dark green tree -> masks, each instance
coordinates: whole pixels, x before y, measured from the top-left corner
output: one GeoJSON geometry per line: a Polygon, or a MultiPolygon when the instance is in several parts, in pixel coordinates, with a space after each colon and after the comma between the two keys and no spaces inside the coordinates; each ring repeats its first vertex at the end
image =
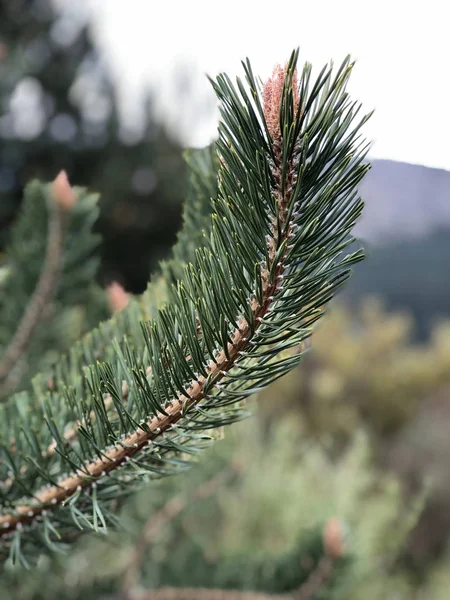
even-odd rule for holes
{"type": "Polygon", "coordinates": [[[14,0],[0,3],[0,228],[4,229],[16,213],[25,183],[35,177],[45,180],[54,179],[61,169],[65,169],[71,180],[101,193],[101,211],[97,229],[103,234],[102,258],[102,276],[104,280],[121,279],[127,288],[143,292],[150,271],[171,245],[180,223],[180,209],[184,188],[184,166],[179,145],[168,137],[163,128],[155,123],[149,98],[145,103],[142,130],[131,140],[121,125],[116,91],[102,58],[92,41],[89,29],[73,9],[69,14],[56,12],[51,0],[14,0]]]}

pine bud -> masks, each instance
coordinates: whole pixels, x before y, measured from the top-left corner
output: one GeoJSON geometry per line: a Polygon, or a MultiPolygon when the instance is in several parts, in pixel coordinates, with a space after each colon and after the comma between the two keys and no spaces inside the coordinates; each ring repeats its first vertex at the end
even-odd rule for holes
{"type": "Polygon", "coordinates": [[[65,171],[61,171],[55,179],[52,184],[52,199],[58,206],[64,210],[68,211],[75,205],[76,201],[76,197],[70,185],[65,171]]]}
{"type": "Polygon", "coordinates": [[[327,555],[334,559],[336,559],[343,555],[345,551],[345,534],[342,522],[337,518],[330,518],[325,525],[323,533],[323,542],[325,551],[327,555]]]}
{"type": "MultiPolygon", "coordinates": [[[[274,67],[272,75],[265,84],[263,90],[264,115],[269,133],[274,140],[281,138],[280,121],[280,108],[283,92],[286,69],[279,64],[274,67]]],[[[294,117],[298,109],[300,99],[299,96],[297,74],[297,70],[293,72],[292,85],[292,89],[294,105],[294,117]]]]}
{"type": "Polygon", "coordinates": [[[124,289],[118,282],[114,281],[107,288],[108,303],[112,312],[116,312],[120,311],[128,305],[129,299],[129,295],[124,289]]]}

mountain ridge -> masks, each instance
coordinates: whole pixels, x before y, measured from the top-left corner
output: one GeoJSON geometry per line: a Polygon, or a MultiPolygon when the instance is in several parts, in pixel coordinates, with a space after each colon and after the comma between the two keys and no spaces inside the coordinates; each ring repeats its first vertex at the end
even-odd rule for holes
{"type": "Polygon", "coordinates": [[[375,245],[383,245],[397,239],[421,238],[430,235],[435,231],[450,226],[450,171],[386,159],[369,159],[372,167],[360,185],[359,191],[366,204],[363,214],[354,231],[356,236],[375,245]]]}

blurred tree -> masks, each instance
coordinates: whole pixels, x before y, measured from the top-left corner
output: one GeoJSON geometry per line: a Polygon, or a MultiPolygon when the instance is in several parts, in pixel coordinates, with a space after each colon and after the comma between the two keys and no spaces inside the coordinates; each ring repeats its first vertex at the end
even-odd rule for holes
{"type": "Polygon", "coordinates": [[[406,557],[416,572],[424,569],[447,549],[450,541],[450,520],[448,509],[450,498],[450,479],[448,470],[450,409],[450,322],[442,322],[434,328],[427,342],[413,343],[414,320],[406,313],[388,313],[378,299],[367,297],[357,312],[342,306],[335,306],[333,312],[315,332],[313,340],[314,352],[306,357],[302,367],[285,377],[263,393],[261,399],[267,423],[273,424],[281,413],[286,411],[303,422],[305,435],[320,442],[334,460],[352,441],[356,430],[364,428],[369,434],[377,465],[396,473],[405,484],[405,491],[413,495],[427,483],[427,500],[425,509],[410,538],[406,557]],[[274,395],[278,400],[274,406],[274,395]]]}
{"type": "MultiPolygon", "coordinates": [[[[447,333],[448,327],[443,324],[435,330],[428,342],[412,344],[414,320],[406,313],[387,313],[380,300],[372,297],[365,299],[358,311],[352,311],[348,307],[336,305],[332,313],[313,335],[314,352],[305,358],[304,367],[277,382],[282,403],[287,409],[296,408],[307,425],[307,429],[312,436],[328,440],[333,453],[344,447],[357,428],[363,426],[369,430],[374,441],[383,444],[392,439],[416,417],[423,403],[450,385],[450,357],[447,333]]],[[[273,406],[267,403],[269,414],[273,406]]],[[[264,392],[270,398],[273,392],[264,392]]],[[[281,410],[278,402],[276,410],[281,410]]]]}
{"type": "Polygon", "coordinates": [[[132,291],[142,291],[147,284],[149,271],[171,246],[180,223],[180,208],[184,185],[184,166],[179,145],[168,137],[163,128],[154,122],[150,100],[145,101],[142,129],[137,133],[125,130],[120,123],[116,92],[103,61],[92,42],[89,30],[81,14],[72,6],[69,12],[57,12],[50,0],[13,0],[0,3],[0,223],[3,246],[4,228],[16,213],[25,183],[35,177],[51,181],[63,167],[71,179],[101,193],[101,214],[98,227],[104,238],[102,253],[102,280],[120,279],[132,291]]]}

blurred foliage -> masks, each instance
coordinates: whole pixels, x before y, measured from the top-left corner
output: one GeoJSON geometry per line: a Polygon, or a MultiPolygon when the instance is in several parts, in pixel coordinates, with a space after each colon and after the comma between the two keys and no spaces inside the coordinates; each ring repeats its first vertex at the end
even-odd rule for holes
{"type": "Polygon", "coordinates": [[[413,342],[414,320],[405,313],[388,313],[379,299],[368,297],[357,312],[337,304],[313,336],[313,350],[306,356],[303,365],[263,393],[261,398],[267,427],[284,411],[297,416],[304,424],[306,434],[325,449],[330,456],[339,455],[351,442],[355,431],[362,428],[368,433],[375,464],[396,474],[404,484],[405,496],[417,493],[426,482],[428,490],[427,502],[422,515],[410,537],[405,559],[416,570],[424,570],[446,551],[450,538],[450,477],[448,466],[450,447],[450,323],[444,321],[435,327],[428,342],[413,342]]]}
{"type": "Polygon", "coordinates": [[[93,228],[98,217],[98,196],[78,187],[73,190],[75,202],[70,210],[61,209],[55,200],[52,185],[35,181],[26,186],[23,202],[17,218],[9,233],[9,240],[0,269],[0,401],[15,391],[28,389],[36,372],[45,372],[56,359],[72,345],[101,321],[109,316],[105,293],[94,281],[99,263],[98,250],[101,236],[93,234],[93,228]],[[49,273],[49,264],[55,262],[54,273],[44,292],[38,292],[39,284],[49,273]],[[31,322],[31,328],[25,327],[29,333],[24,335],[24,323],[31,322]],[[23,338],[23,343],[17,343],[18,338],[23,338]],[[19,348],[16,359],[14,348],[19,348]],[[12,359],[6,358],[12,351],[12,359]]]}
{"type": "Polygon", "coordinates": [[[154,120],[151,102],[147,98],[142,107],[141,124],[131,130],[121,123],[117,96],[104,62],[92,43],[89,31],[75,4],[66,4],[62,12],[57,12],[51,0],[14,0],[0,3],[0,233],[4,244],[6,227],[16,213],[25,183],[36,177],[45,181],[52,180],[63,167],[74,182],[101,193],[101,213],[98,227],[104,238],[102,250],[102,280],[119,279],[124,286],[134,291],[144,291],[150,271],[171,246],[180,223],[180,209],[185,187],[185,170],[180,148],[154,120]]]}
{"type": "Polygon", "coordinates": [[[267,401],[267,412],[293,408],[301,413],[310,434],[321,439],[327,438],[333,451],[344,446],[355,430],[363,425],[378,442],[391,438],[415,418],[421,405],[438,391],[450,384],[450,325],[443,323],[435,329],[429,342],[412,343],[413,319],[406,313],[387,313],[380,299],[370,298],[363,302],[359,311],[355,312],[343,305],[335,305],[327,319],[317,329],[313,337],[313,351],[305,357],[304,364],[263,394],[269,401],[276,392],[281,400],[275,405],[267,401]]]}
{"type": "Polygon", "coordinates": [[[180,513],[164,523],[155,533],[147,550],[139,576],[139,583],[147,589],[168,585],[232,589],[260,589],[273,592],[290,590],[301,582],[304,571],[310,572],[323,525],[328,519],[338,516],[347,529],[344,558],[337,563],[333,577],[313,598],[351,600],[389,598],[409,600],[419,584],[423,590],[430,584],[438,588],[434,580],[418,583],[409,571],[398,564],[408,533],[415,523],[422,507],[422,497],[418,496],[406,506],[398,481],[373,469],[367,438],[360,432],[356,432],[346,452],[333,462],[319,446],[311,446],[300,422],[284,417],[268,434],[258,417],[228,431],[225,440],[215,445],[189,474],[162,481],[150,491],[142,491],[125,510],[125,532],[113,533],[108,537],[82,538],[70,558],[42,559],[40,570],[24,578],[16,571],[9,572],[2,584],[15,592],[4,598],[117,598],[137,539],[148,516],[155,515],[171,499],[180,499],[184,504],[180,513]],[[193,498],[201,484],[230,469],[234,470],[228,482],[223,482],[202,498],[193,498]]]}

